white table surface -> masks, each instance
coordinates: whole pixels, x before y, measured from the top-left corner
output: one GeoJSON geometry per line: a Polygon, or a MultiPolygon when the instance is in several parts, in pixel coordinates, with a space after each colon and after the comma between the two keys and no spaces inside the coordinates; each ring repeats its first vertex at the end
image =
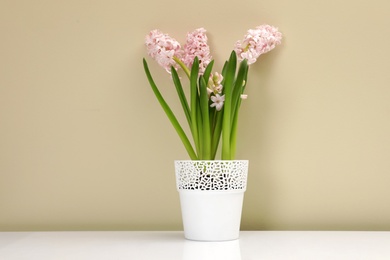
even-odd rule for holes
{"type": "Polygon", "coordinates": [[[238,240],[223,242],[197,242],[184,239],[183,232],[167,231],[158,232],[152,231],[141,232],[129,231],[98,231],[94,232],[0,232],[0,260],[33,260],[60,259],[78,260],[99,259],[119,260],[123,259],[131,260],[254,260],[281,259],[285,260],[294,259],[304,260],[331,259],[354,260],[365,259],[369,260],[390,259],[390,232],[364,232],[352,231],[348,232],[336,231],[242,231],[238,240]]]}

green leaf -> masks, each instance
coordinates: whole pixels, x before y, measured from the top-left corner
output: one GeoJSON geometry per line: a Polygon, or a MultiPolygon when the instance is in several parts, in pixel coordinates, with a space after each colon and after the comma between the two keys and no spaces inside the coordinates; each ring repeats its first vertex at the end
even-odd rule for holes
{"type": "Polygon", "coordinates": [[[181,82],[176,70],[172,67],[171,68],[172,79],[173,81],[175,86],[184,112],[189,126],[191,126],[191,116],[189,107],[188,102],[183,90],[181,82]]]}
{"type": "Polygon", "coordinates": [[[210,160],[211,158],[211,139],[210,130],[209,109],[209,100],[207,90],[207,86],[205,81],[203,77],[200,77],[199,81],[200,97],[200,105],[202,117],[203,144],[202,145],[202,158],[200,159],[206,160],[210,160]]]}
{"type": "Polygon", "coordinates": [[[198,104],[196,108],[197,110],[197,119],[196,117],[197,122],[198,138],[199,138],[198,157],[199,160],[203,159],[203,143],[202,141],[204,137],[203,136],[203,126],[202,115],[200,106],[199,101],[199,97],[197,97],[197,104],[198,104]]]}
{"type": "Polygon", "coordinates": [[[241,98],[241,94],[243,94],[245,87],[247,83],[248,67],[247,61],[246,59],[241,62],[235,85],[235,95],[233,98],[235,99],[234,103],[234,108],[232,118],[231,136],[230,140],[231,144],[231,155],[233,159],[235,157],[236,149],[237,138],[238,126],[238,119],[239,111],[241,104],[242,100],[241,98]]]}
{"type": "Polygon", "coordinates": [[[225,79],[227,69],[228,61],[225,61],[222,71],[222,74],[225,79]]]}
{"type": "Polygon", "coordinates": [[[200,147],[200,143],[199,138],[197,117],[200,116],[197,111],[198,103],[198,88],[197,83],[199,68],[199,61],[197,57],[195,57],[194,60],[191,70],[190,77],[190,99],[191,105],[190,103],[191,109],[191,130],[198,155],[201,151],[200,147]]]}
{"type": "Polygon", "coordinates": [[[222,160],[232,160],[231,156],[230,137],[231,129],[232,97],[233,83],[235,78],[236,66],[237,61],[236,54],[233,50],[228,61],[226,68],[224,79],[224,83],[223,87],[225,97],[224,106],[223,120],[222,127],[222,160]]]}
{"type": "Polygon", "coordinates": [[[247,60],[245,58],[240,64],[240,65],[235,82],[232,97],[232,112],[231,117],[232,115],[232,121],[238,111],[238,103],[240,99],[241,101],[241,95],[243,92],[244,87],[244,83],[246,83],[246,79],[248,68],[247,60]]]}
{"type": "Polygon", "coordinates": [[[176,131],[177,132],[189,155],[192,160],[197,160],[198,158],[191,144],[186,135],[175,116],[171,109],[162,96],[155,83],[152,77],[145,59],[143,59],[143,63],[145,72],[148,80],[153,91],[155,95],[163,109],[170,121],[176,131]]]}
{"type": "Polygon", "coordinates": [[[210,74],[211,74],[214,62],[214,60],[212,60],[207,66],[203,74],[203,77],[206,83],[206,87],[209,80],[210,74]]]}

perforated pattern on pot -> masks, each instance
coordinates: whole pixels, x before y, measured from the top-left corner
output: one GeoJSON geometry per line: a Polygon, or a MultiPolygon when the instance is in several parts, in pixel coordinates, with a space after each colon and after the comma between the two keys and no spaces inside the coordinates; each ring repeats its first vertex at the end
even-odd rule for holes
{"type": "Polygon", "coordinates": [[[245,190],[246,186],[248,170],[248,161],[244,160],[208,161],[197,161],[175,161],[175,165],[177,188],[180,190],[245,190]]]}

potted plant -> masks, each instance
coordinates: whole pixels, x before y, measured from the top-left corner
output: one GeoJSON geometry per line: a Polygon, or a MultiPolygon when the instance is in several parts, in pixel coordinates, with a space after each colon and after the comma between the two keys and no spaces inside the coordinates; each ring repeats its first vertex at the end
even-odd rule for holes
{"type": "Polygon", "coordinates": [[[148,55],[158,62],[171,76],[188,125],[188,131],[193,138],[189,139],[186,133],[160,92],[152,76],[145,58],[143,60],[144,69],[151,88],[181,140],[191,160],[175,160],[176,182],[180,197],[185,237],[192,240],[209,241],[220,241],[238,239],[243,199],[246,186],[248,167],[248,160],[235,160],[239,112],[242,101],[248,97],[244,92],[246,87],[249,67],[263,54],[271,50],[281,43],[282,36],[278,29],[269,25],[262,25],[248,31],[243,40],[237,41],[228,59],[225,63],[221,73],[213,71],[214,61],[211,56],[205,28],[199,28],[192,32],[187,34],[186,41],[183,47],[173,38],[159,30],[153,30],[145,37],[145,43],[148,55]],[[182,81],[178,73],[179,68],[183,70],[188,80],[187,91],[184,91],[182,81]],[[221,158],[216,160],[217,152],[220,147],[221,158]]]}

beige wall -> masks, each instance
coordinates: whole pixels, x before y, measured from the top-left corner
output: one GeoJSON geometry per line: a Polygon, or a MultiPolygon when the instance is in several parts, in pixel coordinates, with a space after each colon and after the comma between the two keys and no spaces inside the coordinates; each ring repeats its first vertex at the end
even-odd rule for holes
{"type": "MultiPolygon", "coordinates": [[[[390,65],[389,2],[384,0],[362,1],[311,0],[281,1],[270,0],[216,1],[200,0],[191,6],[183,1],[85,1],[1,0],[0,8],[0,230],[181,230],[180,208],[174,181],[173,159],[187,159],[184,149],[154,97],[144,75],[141,61],[146,55],[143,44],[144,37],[151,29],[158,28],[182,41],[186,32],[202,26],[208,30],[212,53],[219,69],[228,56],[235,41],[241,39],[247,29],[266,23],[279,27],[284,35],[283,45],[263,57],[251,68],[248,90],[249,97],[241,111],[238,159],[250,159],[249,185],[244,204],[242,228],[275,230],[288,229],[390,230],[390,118],[390,65]]],[[[167,99],[175,102],[175,94],[166,73],[148,58],[154,75],[163,88],[167,99]]]]}

